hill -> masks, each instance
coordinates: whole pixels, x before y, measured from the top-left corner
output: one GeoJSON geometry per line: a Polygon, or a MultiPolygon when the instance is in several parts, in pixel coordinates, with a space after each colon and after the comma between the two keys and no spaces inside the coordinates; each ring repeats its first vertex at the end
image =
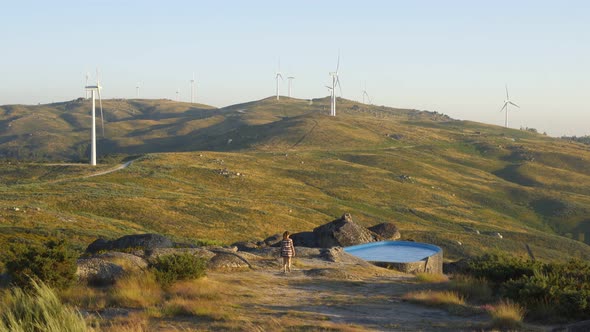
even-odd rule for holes
{"type": "MultiPolygon", "coordinates": [[[[38,241],[45,237],[62,234],[82,246],[98,236],[112,237],[136,232],[157,232],[169,235],[179,241],[230,243],[246,239],[258,239],[284,230],[305,231],[349,211],[359,223],[369,226],[384,221],[397,222],[404,238],[440,244],[448,257],[455,258],[496,250],[526,255],[525,244],[529,244],[537,257],[552,261],[572,257],[590,258],[590,248],[582,242],[590,240],[590,168],[590,147],[529,132],[452,119],[434,112],[396,109],[339,100],[337,117],[328,117],[329,99],[315,99],[311,105],[305,100],[269,98],[219,109],[161,100],[104,101],[106,138],[99,143],[100,154],[144,155],[125,169],[97,177],[85,177],[97,170],[84,165],[44,164],[7,161],[0,168],[2,182],[0,204],[0,243],[15,241],[38,241]]],[[[30,144],[22,147],[20,152],[43,156],[62,148],[64,160],[87,147],[87,100],[49,105],[2,107],[2,125],[11,124],[10,130],[1,130],[1,151],[8,156],[22,139],[30,144]],[[26,141],[25,130],[36,133],[26,141]]],[[[98,169],[113,167],[108,163],[98,169]]]]}

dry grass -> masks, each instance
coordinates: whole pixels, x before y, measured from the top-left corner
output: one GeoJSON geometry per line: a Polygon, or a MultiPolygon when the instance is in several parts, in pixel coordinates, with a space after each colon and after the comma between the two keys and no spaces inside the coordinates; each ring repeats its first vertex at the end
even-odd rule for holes
{"type": "Polygon", "coordinates": [[[96,331],[105,332],[146,332],[151,331],[149,324],[149,318],[147,314],[141,313],[133,313],[126,317],[120,317],[112,320],[103,326],[100,326],[96,331]]]}
{"type": "Polygon", "coordinates": [[[489,310],[489,312],[492,317],[492,327],[500,329],[513,329],[521,327],[525,312],[524,308],[517,304],[513,303],[509,301],[503,301],[498,304],[489,310]]]}
{"type": "Polygon", "coordinates": [[[224,304],[218,303],[215,301],[206,301],[192,300],[180,298],[173,298],[166,302],[161,309],[163,315],[167,317],[184,316],[195,316],[201,319],[216,321],[229,319],[231,317],[229,308],[224,304]]]}
{"type": "Polygon", "coordinates": [[[476,278],[471,276],[461,275],[455,275],[450,283],[450,288],[464,296],[469,300],[477,302],[482,303],[490,301],[493,297],[493,292],[489,284],[485,279],[481,278],[476,278]]]}
{"type": "Polygon", "coordinates": [[[465,305],[465,301],[464,297],[460,295],[456,292],[450,291],[433,291],[428,290],[422,291],[411,292],[404,295],[402,298],[411,302],[421,303],[433,306],[437,306],[458,305],[462,306],[465,305]]]}
{"type": "Polygon", "coordinates": [[[145,272],[145,273],[138,274],[125,277],[117,282],[113,287],[111,293],[111,301],[116,305],[124,307],[145,308],[155,305],[162,302],[163,293],[161,286],[157,283],[156,279],[152,273],[145,272]]]}
{"type": "Polygon", "coordinates": [[[223,293],[228,290],[228,285],[223,284],[207,277],[197,279],[181,281],[174,284],[167,290],[167,294],[173,297],[177,297],[187,299],[216,300],[220,300],[225,297],[223,293]]]}
{"type": "Polygon", "coordinates": [[[444,283],[449,281],[449,279],[446,275],[442,274],[422,273],[418,273],[414,276],[416,277],[416,281],[423,283],[444,283]]]}
{"type": "Polygon", "coordinates": [[[98,310],[106,308],[109,301],[107,291],[83,285],[78,284],[68,289],[60,291],[59,295],[64,303],[89,310],[98,310]]]}

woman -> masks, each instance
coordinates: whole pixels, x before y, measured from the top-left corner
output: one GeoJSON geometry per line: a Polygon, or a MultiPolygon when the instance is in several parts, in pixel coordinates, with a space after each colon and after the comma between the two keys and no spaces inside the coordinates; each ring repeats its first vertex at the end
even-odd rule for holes
{"type": "Polygon", "coordinates": [[[281,242],[281,256],[283,259],[283,273],[291,272],[291,258],[295,256],[295,250],[292,239],[289,238],[290,234],[288,230],[283,233],[283,239],[281,242]]]}

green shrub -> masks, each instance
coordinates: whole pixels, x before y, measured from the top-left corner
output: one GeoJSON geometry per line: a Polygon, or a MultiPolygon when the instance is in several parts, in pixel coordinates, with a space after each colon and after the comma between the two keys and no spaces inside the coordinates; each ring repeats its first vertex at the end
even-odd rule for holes
{"type": "Polygon", "coordinates": [[[525,260],[507,255],[495,254],[487,254],[470,260],[467,265],[465,273],[479,278],[483,278],[497,285],[499,285],[509,280],[521,278],[523,276],[531,276],[534,274],[535,270],[540,268],[541,264],[529,260],[525,260]]]}
{"type": "Polygon", "coordinates": [[[573,260],[566,263],[544,263],[528,261],[503,255],[489,254],[471,260],[463,272],[478,278],[483,278],[493,283],[501,296],[525,306],[530,317],[547,321],[575,319],[590,319],[590,264],[579,260],[573,260]]]}
{"type": "Polygon", "coordinates": [[[52,240],[41,246],[26,246],[22,244],[13,246],[8,259],[5,264],[5,268],[13,284],[20,287],[26,288],[30,288],[32,284],[31,280],[40,280],[50,287],[62,289],[68,287],[75,281],[76,277],[77,263],[76,265],[77,254],[68,248],[67,243],[63,240],[52,240]]]}
{"type": "Polygon", "coordinates": [[[0,304],[0,332],[22,332],[35,331],[58,332],[70,332],[87,331],[86,323],[79,312],[62,304],[59,298],[51,288],[41,282],[32,281],[30,285],[30,291],[26,291],[20,288],[14,288],[5,296],[0,304]]]}
{"type": "Polygon", "coordinates": [[[191,279],[195,279],[206,275],[206,270],[207,260],[188,253],[182,253],[180,254],[175,254],[158,257],[150,266],[154,271],[157,280],[162,286],[167,287],[178,280],[191,279]]]}

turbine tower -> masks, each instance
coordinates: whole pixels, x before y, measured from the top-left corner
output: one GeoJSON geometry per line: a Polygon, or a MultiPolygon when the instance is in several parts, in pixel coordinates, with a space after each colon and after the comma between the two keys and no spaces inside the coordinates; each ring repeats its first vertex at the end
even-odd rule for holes
{"type": "Polygon", "coordinates": [[[102,106],[102,102],[100,90],[101,88],[98,77],[98,69],[97,71],[97,78],[96,85],[85,85],[85,90],[90,92],[92,100],[92,109],[91,116],[92,120],[91,135],[91,157],[90,164],[95,167],[96,163],[96,111],[95,113],[96,105],[95,100],[97,94],[98,96],[101,116],[102,130],[103,138],[104,136],[104,122],[102,106]]]}
{"type": "Polygon", "coordinates": [[[193,71],[193,78],[190,80],[191,84],[191,103],[194,103],[195,87],[195,75],[193,71]]]}
{"type": "Polygon", "coordinates": [[[364,84],[364,88],[362,92],[363,104],[365,104],[365,96],[366,96],[369,103],[370,105],[371,103],[371,101],[369,96],[366,90],[366,81],[364,84]]]}
{"type": "Polygon", "coordinates": [[[279,77],[282,81],[283,80],[282,73],[281,75],[280,68],[280,58],[279,61],[278,70],[275,77],[276,81],[276,99],[279,100],[280,92],[280,84],[279,77]]]}
{"type": "Polygon", "coordinates": [[[336,97],[335,92],[336,86],[337,84],[340,90],[340,94],[342,95],[342,91],[340,83],[338,74],[339,66],[340,55],[338,55],[337,66],[336,70],[335,72],[331,72],[328,74],[332,77],[331,98],[331,106],[330,115],[332,116],[336,116],[336,97]]]}
{"type": "Polygon", "coordinates": [[[292,80],[296,78],[294,77],[290,76],[286,79],[288,79],[288,97],[291,97],[291,92],[292,80]]]}
{"type": "Polygon", "coordinates": [[[504,104],[500,111],[501,112],[505,110],[505,127],[507,127],[508,109],[508,105],[510,104],[518,108],[520,108],[518,105],[511,101],[510,100],[507,87],[507,83],[505,86],[506,92],[506,98],[504,102],[504,104]]]}

